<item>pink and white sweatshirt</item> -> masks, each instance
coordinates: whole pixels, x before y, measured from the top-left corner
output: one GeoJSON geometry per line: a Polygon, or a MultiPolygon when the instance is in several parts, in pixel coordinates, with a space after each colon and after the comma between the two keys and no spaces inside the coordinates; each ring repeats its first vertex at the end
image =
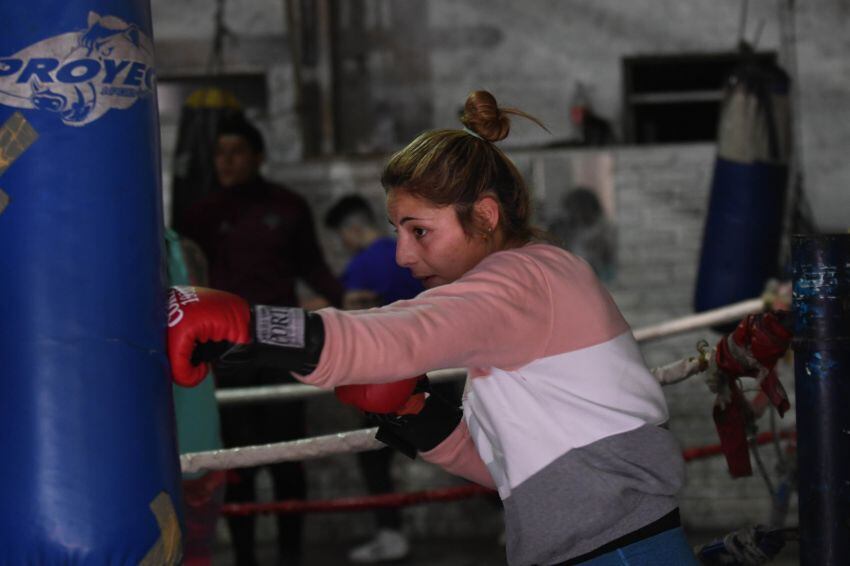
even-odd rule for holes
{"type": "Polygon", "coordinates": [[[544,244],[534,244],[492,254],[455,282],[426,291],[415,298],[364,311],[320,310],[325,328],[325,345],[317,368],[302,381],[327,388],[342,384],[389,382],[443,368],[468,367],[468,382],[464,399],[464,420],[446,440],[422,457],[458,475],[497,489],[504,503],[508,562],[513,565],[554,564],[584,554],[662,517],[676,507],[675,495],[682,484],[684,467],[677,443],[664,425],[669,417],[660,386],[646,367],[627,323],[586,262],[559,248],[544,244]]]}

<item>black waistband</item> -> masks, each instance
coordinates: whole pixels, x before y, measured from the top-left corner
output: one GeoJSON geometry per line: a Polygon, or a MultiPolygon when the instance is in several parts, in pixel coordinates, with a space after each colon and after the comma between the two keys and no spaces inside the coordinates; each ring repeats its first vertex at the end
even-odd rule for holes
{"type": "Polygon", "coordinates": [[[579,564],[618,549],[678,527],[681,525],[678,508],[677,508],[655,521],[608,543],[592,551],[558,564],[557,566],[570,566],[579,564]]]}

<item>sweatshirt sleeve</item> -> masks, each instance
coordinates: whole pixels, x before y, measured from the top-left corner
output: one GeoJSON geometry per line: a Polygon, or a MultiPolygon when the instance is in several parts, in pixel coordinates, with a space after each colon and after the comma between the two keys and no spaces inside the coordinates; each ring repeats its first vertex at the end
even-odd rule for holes
{"type": "Polygon", "coordinates": [[[531,260],[515,253],[505,252],[490,256],[456,282],[424,292],[414,299],[396,302],[382,308],[350,312],[328,309],[319,311],[325,327],[325,343],[317,368],[307,376],[298,376],[301,380],[314,385],[328,388],[351,383],[384,383],[419,375],[431,370],[455,367],[497,367],[509,369],[521,366],[539,357],[545,350],[552,324],[551,292],[541,269],[531,260]]]}
{"type": "Polygon", "coordinates": [[[450,473],[467,479],[483,486],[495,489],[496,485],[483,461],[480,457],[469,433],[465,420],[462,420],[456,429],[441,443],[430,451],[421,453],[421,457],[426,461],[438,465],[450,473]]]}

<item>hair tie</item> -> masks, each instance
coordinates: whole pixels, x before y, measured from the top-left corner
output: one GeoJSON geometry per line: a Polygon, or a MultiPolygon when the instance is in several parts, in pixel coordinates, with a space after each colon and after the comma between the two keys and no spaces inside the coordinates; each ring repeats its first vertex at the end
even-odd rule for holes
{"type": "Polygon", "coordinates": [[[469,128],[465,126],[462,130],[468,134],[483,141],[487,141],[477,133],[469,128]]]}

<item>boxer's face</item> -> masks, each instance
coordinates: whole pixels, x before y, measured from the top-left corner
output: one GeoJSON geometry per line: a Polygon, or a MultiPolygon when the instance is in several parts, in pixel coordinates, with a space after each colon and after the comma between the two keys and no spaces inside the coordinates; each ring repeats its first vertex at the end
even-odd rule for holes
{"type": "Polygon", "coordinates": [[[254,180],[258,173],[263,160],[263,155],[256,153],[249,143],[244,137],[237,135],[220,135],[217,140],[215,150],[215,168],[219,183],[224,188],[246,184],[254,180]]]}
{"type": "Polygon", "coordinates": [[[449,283],[457,279],[480,262],[491,251],[486,239],[469,236],[462,227],[453,206],[438,207],[403,190],[394,189],[389,191],[387,198],[387,206],[390,222],[397,231],[396,261],[400,266],[410,269],[414,277],[421,280],[426,289],[449,283]]]}

